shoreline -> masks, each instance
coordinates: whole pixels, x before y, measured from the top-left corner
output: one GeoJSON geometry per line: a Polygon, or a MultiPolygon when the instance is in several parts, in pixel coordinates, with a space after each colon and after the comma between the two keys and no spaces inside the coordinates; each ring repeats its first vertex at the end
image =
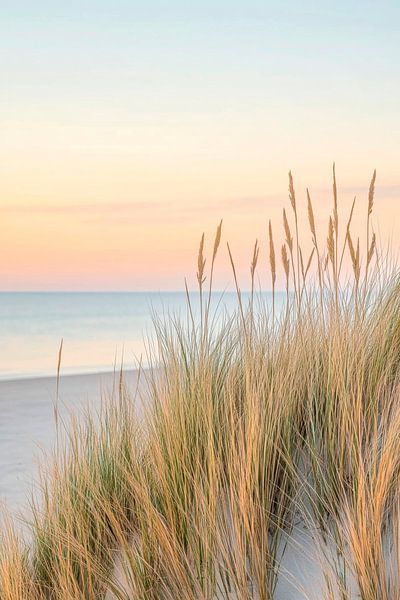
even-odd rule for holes
{"type": "MultiPolygon", "coordinates": [[[[42,373],[42,374],[27,373],[25,374],[0,375],[0,385],[8,383],[24,381],[53,380],[57,380],[57,374],[42,373]]],[[[107,377],[114,374],[119,375],[121,369],[109,370],[99,368],[99,369],[92,370],[76,371],[60,373],[60,380],[65,378],[84,377],[88,377],[92,376],[97,377],[105,376],[107,377]]],[[[135,372],[139,369],[133,368],[123,368],[123,373],[135,372]]]]}

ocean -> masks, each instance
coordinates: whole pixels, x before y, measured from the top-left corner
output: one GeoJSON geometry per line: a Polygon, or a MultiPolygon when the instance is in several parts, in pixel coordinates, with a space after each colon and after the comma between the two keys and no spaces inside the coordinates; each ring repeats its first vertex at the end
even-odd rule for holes
{"type": "MultiPolygon", "coordinates": [[[[25,293],[3,292],[0,296],[0,380],[50,376],[56,375],[60,344],[63,339],[61,374],[77,374],[110,371],[120,367],[122,358],[127,368],[135,366],[139,358],[145,354],[145,341],[153,333],[152,312],[160,317],[169,313],[186,316],[186,295],[181,292],[107,292],[74,293],[54,292],[50,293],[34,292],[25,293]]],[[[237,304],[236,294],[232,292],[219,293],[213,295],[213,306],[220,302],[219,315],[224,310],[232,312],[237,304]]],[[[196,309],[198,305],[198,294],[191,293],[191,301],[196,309]]],[[[245,302],[249,294],[244,294],[245,302]]]]}

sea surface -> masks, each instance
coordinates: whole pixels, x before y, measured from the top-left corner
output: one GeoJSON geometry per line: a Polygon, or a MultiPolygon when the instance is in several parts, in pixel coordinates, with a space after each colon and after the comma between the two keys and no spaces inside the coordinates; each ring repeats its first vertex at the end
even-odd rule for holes
{"type": "MultiPolygon", "coordinates": [[[[56,375],[60,345],[63,339],[61,374],[74,374],[112,371],[114,367],[119,368],[122,360],[127,367],[134,366],[141,357],[146,361],[145,354],[146,342],[153,334],[152,313],[162,318],[168,314],[186,316],[186,297],[184,293],[131,292],[123,293],[60,293],[0,293],[0,380],[25,377],[50,376],[56,375]]],[[[225,309],[232,313],[236,304],[235,293],[214,294],[213,305],[220,303],[220,314],[225,309]]],[[[190,294],[195,310],[198,305],[197,294],[190,294]]]]}
{"type": "MultiPolygon", "coordinates": [[[[63,422],[67,424],[70,416],[88,408],[96,412],[100,407],[103,396],[108,398],[115,384],[114,372],[119,370],[123,361],[126,380],[132,390],[136,389],[138,360],[143,356],[142,365],[146,366],[146,341],[153,336],[152,314],[162,319],[172,315],[187,316],[187,299],[184,293],[0,293],[0,520],[2,504],[13,513],[25,511],[30,496],[39,487],[38,464],[49,466],[48,454],[54,446],[56,437],[55,410],[57,383],[56,379],[59,349],[63,339],[63,345],[57,406],[63,422]]],[[[232,314],[237,305],[235,293],[214,293],[211,305],[216,321],[224,314],[232,314]]],[[[191,294],[190,298],[195,316],[199,314],[198,294],[191,294]]],[[[249,294],[243,294],[243,305],[249,301],[249,294]]]]}

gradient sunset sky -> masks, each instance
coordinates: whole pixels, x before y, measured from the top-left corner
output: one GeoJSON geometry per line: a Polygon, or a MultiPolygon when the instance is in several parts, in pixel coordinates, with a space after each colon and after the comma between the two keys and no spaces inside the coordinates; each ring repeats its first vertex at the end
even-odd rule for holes
{"type": "MultiPolygon", "coordinates": [[[[342,205],[346,211],[354,194],[360,200],[354,228],[361,218],[372,171],[378,169],[375,226],[383,242],[400,234],[400,78],[400,2],[214,1],[193,2],[53,1],[1,1],[0,38],[1,85],[0,106],[0,290],[181,290],[185,274],[193,285],[198,242],[203,230],[210,247],[218,219],[224,218],[224,239],[230,241],[244,287],[255,237],[263,244],[259,274],[268,288],[266,240],[268,218],[280,229],[282,207],[287,203],[287,171],[292,169],[300,203],[305,203],[305,187],[310,186],[322,238],[326,237],[326,224],[331,205],[331,170],[335,160],[342,205]]],[[[223,247],[216,285],[223,288],[231,279],[226,253],[223,247]]]]}

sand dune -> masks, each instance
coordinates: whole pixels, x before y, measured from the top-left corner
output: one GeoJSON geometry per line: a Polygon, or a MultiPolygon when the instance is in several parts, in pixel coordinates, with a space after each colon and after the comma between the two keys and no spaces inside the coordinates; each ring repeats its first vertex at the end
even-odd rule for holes
{"type": "MultiPolygon", "coordinates": [[[[49,451],[53,446],[56,435],[55,417],[56,377],[38,378],[0,381],[0,502],[5,503],[6,507],[14,513],[24,509],[27,504],[27,499],[37,481],[38,461],[45,450],[49,451]]],[[[69,375],[61,377],[59,389],[59,407],[60,417],[64,422],[72,410],[75,414],[89,406],[95,409],[100,406],[102,397],[113,389],[117,379],[112,372],[95,374],[69,375]]],[[[134,388],[137,381],[137,371],[125,371],[125,382],[134,388]]]]}

